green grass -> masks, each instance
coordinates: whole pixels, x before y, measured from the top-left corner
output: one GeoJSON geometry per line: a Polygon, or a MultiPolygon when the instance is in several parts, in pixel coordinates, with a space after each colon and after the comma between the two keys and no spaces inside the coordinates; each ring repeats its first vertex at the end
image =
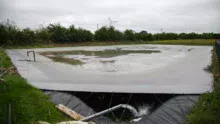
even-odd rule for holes
{"type": "MultiPolygon", "coordinates": [[[[44,93],[36,88],[27,83],[23,78],[18,75],[6,75],[5,80],[7,81],[4,83],[0,83],[0,123],[5,124],[3,123],[7,123],[8,111],[8,103],[11,103],[12,109],[12,123],[17,124],[28,124],[36,122],[41,120],[42,121],[46,121],[52,123],[68,120],[69,120],[69,118],[63,114],[63,113],[56,109],[54,104],[50,101],[48,96],[44,95],[44,93]]],[[[3,60],[3,67],[8,68],[12,66],[12,64],[10,60],[5,53],[3,49],[0,49],[0,56],[2,56],[3,60]]]]}
{"type": "Polygon", "coordinates": [[[186,123],[191,124],[219,124],[220,120],[220,65],[218,61],[217,61],[215,49],[214,47],[212,54],[212,63],[211,68],[213,75],[214,80],[213,84],[214,90],[212,93],[206,93],[201,95],[199,100],[196,105],[195,108],[194,107],[189,115],[188,115],[186,123]]]}
{"type": "Polygon", "coordinates": [[[12,63],[10,59],[6,54],[4,51],[4,49],[0,48],[0,56],[2,59],[2,66],[6,68],[13,66],[12,65],[12,63]]]}
{"type": "Polygon", "coordinates": [[[191,113],[188,115],[186,123],[189,124],[219,124],[220,120],[220,92],[218,91],[219,92],[207,93],[201,95],[199,100],[196,105],[193,109],[191,113]]]}
{"type": "Polygon", "coordinates": [[[209,46],[214,45],[215,41],[214,39],[194,39],[192,40],[171,40],[157,41],[148,42],[151,44],[162,44],[177,45],[211,45],[209,46]]]}

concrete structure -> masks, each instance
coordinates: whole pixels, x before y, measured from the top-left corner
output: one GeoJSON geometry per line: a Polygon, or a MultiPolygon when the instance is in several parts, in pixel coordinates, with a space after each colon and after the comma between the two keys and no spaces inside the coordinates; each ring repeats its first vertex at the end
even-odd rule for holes
{"type": "Polygon", "coordinates": [[[48,48],[28,49],[14,49],[6,50],[13,63],[17,68],[22,77],[24,77],[31,84],[41,89],[68,91],[78,91],[101,92],[110,92],[133,93],[154,93],[197,94],[212,90],[212,78],[210,73],[204,71],[204,67],[210,64],[212,47],[206,46],[189,46],[155,45],[120,45],[116,46],[85,47],[48,48]],[[142,54],[132,54],[114,57],[110,59],[115,61],[115,63],[98,66],[101,64],[96,62],[97,58],[91,57],[90,61],[82,66],[76,66],[55,62],[45,57],[38,54],[38,52],[51,51],[87,50],[120,49],[118,48],[126,50],[160,50],[162,53],[142,54]],[[27,51],[29,51],[33,49],[36,53],[36,62],[31,62],[27,61],[27,51]]]}

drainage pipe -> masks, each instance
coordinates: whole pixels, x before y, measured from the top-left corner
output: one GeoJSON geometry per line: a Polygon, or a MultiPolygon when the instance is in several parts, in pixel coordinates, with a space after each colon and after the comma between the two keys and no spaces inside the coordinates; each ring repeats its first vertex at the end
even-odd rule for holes
{"type": "Polygon", "coordinates": [[[132,111],[132,113],[136,118],[138,114],[138,112],[133,106],[126,104],[120,104],[118,105],[103,111],[97,113],[84,118],[79,121],[88,121],[97,117],[103,115],[112,111],[119,110],[117,109],[124,108],[130,110],[131,113],[132,111]]]}

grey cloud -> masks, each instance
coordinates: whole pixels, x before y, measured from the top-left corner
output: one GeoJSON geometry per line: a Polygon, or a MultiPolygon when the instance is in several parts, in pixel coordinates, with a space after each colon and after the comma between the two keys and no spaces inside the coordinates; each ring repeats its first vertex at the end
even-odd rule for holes
{"type": "Polygon", "coordinates": [[[220,22],[219,24],[220,16],[219,12],[220,0],[165,0],[121,0],[75,0],[33,0],[1,0],[0,5],[0,21],[8,18],[15,21],[20,27],[26,27],[37,28],[40,24],[44,23],[46,25],[50,23],[59,23],[65,26],[73,24],[80,27],[89,29],[94,31],[96,28],[96,24],[99,24],[99,26],[107,25],[109,24],[108,17],[118,21],[115,25],[117,29],[124,30],[128,28],[133,29],[137,31],[146,30],[149,32],[159,32],[162,27],[164,31],[171,32],[216,32],[220,32],[220,22]]]}

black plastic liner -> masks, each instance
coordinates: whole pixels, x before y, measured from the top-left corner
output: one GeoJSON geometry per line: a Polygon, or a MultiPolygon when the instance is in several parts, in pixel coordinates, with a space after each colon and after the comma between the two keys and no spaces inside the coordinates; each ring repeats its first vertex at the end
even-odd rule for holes
{"type": "MultiPolygon", "coordinates": [[[[136,124],[181,124],[185,122],[185,118],[192,108],[195,105],[199,98],[199,95],[183,95],[181,96],[177,96],[171,99],[164,103],[153,112],[149,115],[144,116],[140,121],[136,122],[136,124]]],[[[50,96],[51,97],[51,101],[56,104],[62,104],[75,111],[85,117],[93,114],[96,113],[92,108],[87,105],[78,98],[75,96],[69,93],[63,92],[49,91],[45,91],[45,94],[50,96]]],[[[103,116],[98,117],[92,120],[93,121],[97,124],[115,124],[118,122],[115,122],[108,118],[103,116]]],[[[130,123],[128,122],[120,122],[120,124],[125,123],[130,123]]]]}
{"type": "Polygon", "coordinates": [[[186,95],[182,96],[178,96],[171,99],[166,102],[160,107],[151,114],[142,118],[138,123],[139,124],[183,124],[185,121],[187,115],[199,99],[199,95],[186,95]]]}
{"type": "MultiPolygon", "coordinates": [[[[51,101],[56,104],[62,104],[64,105],[85,117],[93,114],[96,113],[93,109],[86,105],[86,104],[76,97],[75,96],[68,93],[62,92],[50,91],[46,91],[44,92],[47,96],[48,94],[51,98],[51,101]]],[[[97,124],[116,124],[115,122],[110,119],[103,116],[101,116],[92,120],[93,121],[97,124]]]]}

